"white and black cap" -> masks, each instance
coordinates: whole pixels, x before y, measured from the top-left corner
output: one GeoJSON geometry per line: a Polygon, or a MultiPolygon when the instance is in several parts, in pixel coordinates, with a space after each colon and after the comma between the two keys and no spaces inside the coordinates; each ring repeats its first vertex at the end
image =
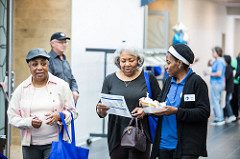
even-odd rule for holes
{"type": "Polygon", "coordinates": [[[55,40],[53,39],[60,40],[70,40],[70,38],[66,36],[66,34],[62,32],[57,32],[53,33],[50,39],[50,41],[55,40]]]}
{"type": "Polygon", "coordinates": [[[184,64],[189,65],[193,63],[194,59],[194,54],[190,48],[185,44],[176,44],[171,46],[170,46],[168,50],[169,53],[179,60],[181,60],[184,64]]]}

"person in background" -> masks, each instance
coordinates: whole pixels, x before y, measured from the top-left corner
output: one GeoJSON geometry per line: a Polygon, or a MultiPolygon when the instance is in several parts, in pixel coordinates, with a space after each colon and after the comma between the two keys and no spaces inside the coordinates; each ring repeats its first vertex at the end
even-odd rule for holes
{"type": "MultiPolygon", "coordinates": [[[[206,142],[207,135],[208,119],[210,115],[210,106],[208,94],[208,89],[206,84],[202,78],[194,72],[190,66],[194,61],[194,55],[191,49],[186,44],[178,44],[170,46],[166,55],[166,63],[165,68],[170,77],[166,80],[161,93],[160,102],[165,102],[167,105],[152,114],[159,116],[155,139],[152,150],[151,159],[198,159],[200,156],[207,157],[206,142]]],[[[141,99],[139,103],[142,103],[141,99]]]]}
{"type": "Polygon", "coordinates": [[[66,123],[70,123],[71,119],[71,115],[70,113],[71,111],[76,119],[77,115],[72,94],[67,82],[55,76],[48,72],[48,64],[49,56],[46,51],[40,48],[36,48],[29,51],[26,57],[26,61],[30,70],[31,74],[28,78],[21,83],[15,90],[12,96],[7,112],[10,124],[20,129],[21,131],[21,140],[23,159],[48,159],[51,149],[51,145],[53,141],[57,141],[59,132],[60,117],[59,112],[63,113],[65,117],[66,123]]]}
{"type": "Polygon", "coordinates": [[[225,76],[226,80],[225,87],[226,94],[225,101],[226,104],[224,108],[224,114],[226,123],[230,123],[236,120],[236,118],[233,114],[231,103],[232,95],[234,88],[233,78],[234,79],[233,73],[233,69],[231,65],[231,56],[227,55],[224,55],[224,59],[226,63],[226,69],[225,76]]]}
{"type": "Polygon", "coordinates": [[[240,103],[240,52],[237,57],[232,59],[231,65],[234,69],[235,70],[234,81],[234,89],[232,101],[231,101],[233,113],[238,121],[239,117],[239,113],[240,103]]]}
{"type": "MultiPolygon", "coordinates": [[[[109,114],[108,119],[108,145],[110,157],[112,159],[149,159],[150,155],[150,145],[149,128],[147,115],[143,118],[145,114],[142,109],[140,111],[139,102],[140,97],[146,97],[147,91],[148,93],[144,75],[144,71],[140,68],[143,64],[144,60],[138,53],[137,49],[127,48],[122,48],[119,52],[115,59],[115,63],[119,70],[107,76],[104,81],[102,89],[102,93],[120,95],[124,96],[127,105],[130,112],[132,112],[132,115],[138,117],[142,123],[145,133],[148,139],[147,142],[147,149],[144,153],[137,150],[131,149],[126,149],[120,145],[123,131],[128,125],[131,119],[117,115],[109,114]]],[[[151,87],[153,99],[158,99],[161,91],[159,87],[158,82],[155,77],[151,74],[149,74],[149,80],[151,87]]],[[[99,102],[96,107],[97,114],[102,118],[106,116],[107,114],[108,107],[99,102]]]]}
{"type": "Polygon", "coordinates": [[[211,64],[211,72],[209,73],[205,73],[205,75],[210,75],[210,79],[211,95],[211,105],[213,109],[214,115],[214,119],[211,125],[218,125],[216,126],[224,125],[225,123],[222,106],[221,105],[221,97],[225,87],[225,74],[226,66],[225,62],[223,58],[223,52],[221,48],[216,46],[212,50],[212,55],[214,59],[211,64]]]}
{"type": "Polygon", "coordinates": [[[72,71],[69,63],[68,62],[64,53],[66,50],[66,49],[68,42],[69,41],[66,41],[71,39],[64,34],[66,33],[61,32],[57,32],[53,34],[52,35],[50,39],[51,50],[49,53],[50,57],[49,62],[49,72],[50,72],[54,75],[62,79],[68,83],[72,92],[74,98],[75,104],[76,104],[79,97],[78,86],[76,81],[72,73],[72,71]]]}

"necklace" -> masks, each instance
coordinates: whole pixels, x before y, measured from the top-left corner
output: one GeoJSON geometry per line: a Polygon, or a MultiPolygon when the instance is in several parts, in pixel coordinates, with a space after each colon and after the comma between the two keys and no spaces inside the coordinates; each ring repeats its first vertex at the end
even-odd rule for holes
{"type": "Polygon", "coordinates": [[[125,87],[128,87],[130,85],[131,81],[124,81],[125,87]]]}

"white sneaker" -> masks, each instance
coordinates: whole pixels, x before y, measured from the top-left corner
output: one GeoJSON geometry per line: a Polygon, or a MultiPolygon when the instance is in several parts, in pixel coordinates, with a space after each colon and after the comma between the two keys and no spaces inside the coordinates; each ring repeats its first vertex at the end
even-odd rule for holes
{"type": "Polygon", "coordinates": [[[225,123],[224,119],[223,121],[214,121],[209,125],[216,126],[220,126],[225,124],[225,123]]]}
{"type": "Polygon", "coordinates": [[[227,117],[225,121],[227,122],[225,123],[230,123],[236,120],[236,117],[235,116],[230,116],[228,119],[227,117]]]}
{"type": "Polygon", "coordinates": [[[224,119],[223,121],[220,121],[216,122],[216,125],[219,126],[226,124],[225,123],[224,119]]]}
{"type": "Polygon", "coordinates": [[[216,126],[216,123],[218,122],[214,121],[210,123],[210,125],[215,126],[216,126]]]}

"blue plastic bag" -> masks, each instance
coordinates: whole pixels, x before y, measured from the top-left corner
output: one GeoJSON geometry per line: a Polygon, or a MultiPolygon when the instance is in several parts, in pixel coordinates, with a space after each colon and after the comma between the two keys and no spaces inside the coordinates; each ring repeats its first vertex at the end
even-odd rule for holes
{"type": "Polygon", "coordinates": [[[162,74],[162,68],[159,66],[146,66],[146,70],[151,72],[151,73],[155,75],[153,76],[158,76],[162,74]]]}
{"type": "Polygon", "coordinates": [[[9,159],[6,157],[1,153],[0,154],[0,159],[9,159]]]}
{"type": "Polygon", "coordinates": [[[74,121],[72,113],[71,114],[72,119],[71,122],[71,127],[72,139],[71,143],[69,143],[63,140],[63,134],[64,130],[65,130],[67,134],[69,139],[70,139],[69,132],[68,134],[67,126],[65,122],[64,117],[62,113],[60,113],[61,120],[63,125],[63,127],[59,135],[59,141],[57,142],[53,142],[52,144],[52,148],[49,159],[88,159],[89,150],[85,148],[79,147],[76,146],[75,136],[74,121]]]}
{"type": "MultiPolygon", "coordinates": [[[[154,141],[155,134],[157,126],[158,121],[158,117],[152,116],[154,115],[149,115],[148,117],[148,121],[150,129],[150,133],[151,143],[155,142],[154,141]]],[[[148,91],[150,99],[151,97],[152,99],[152,94],[151,87],[149,79],[149,75],[148,72],[144,72],[144,75],[148,91]]]]}

